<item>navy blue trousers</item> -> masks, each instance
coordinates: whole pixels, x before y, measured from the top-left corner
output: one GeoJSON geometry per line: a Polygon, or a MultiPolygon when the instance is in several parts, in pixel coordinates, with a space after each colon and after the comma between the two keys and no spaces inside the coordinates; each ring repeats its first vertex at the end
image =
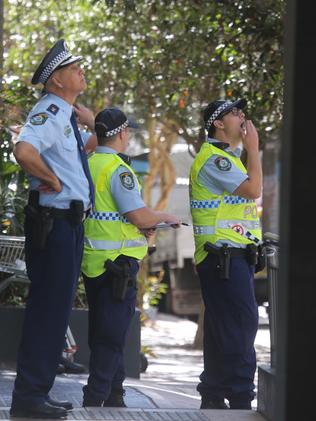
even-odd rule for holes
{"type": "Polygon", "coordinates": [[[130,323],[135,312],[136,298],[136,277],[139,267],[138,263],[136,259],[130,258],[131,264],[132,285],[128,287],[125,299],[121,301],[113,299],[111,287],[113,275],[107,271],[103,274],[97,277],[93,278],[84,277],[85,286],[89,309],[89,333],[88,338],[90,350],[89,373],[88,383],[83,388],[84,398],[95,401],[102,401],[107,399],[113,389],[123,391],[123,382],[125,378],[125,374],[123,354],[126,336],[130,323]]]}
{"type": "Polygon", "coordinates": [[[25,250],[27,273],[31,283],[26,307],[21,341],[18,354],[17,365],[17,375],[13,392],[12,406],[21,407],[40,403],[47,400],[50,389],[53,385],[65,341],[65,336],[68,325],[80,269],[83,247],[83,224],[74,227],[66,219],[55,219],[52,231],[49,235],[45,250],[41,251],[32,247],[33,240],[32,235],[32,222],[26,218],[25,225],[25,250]]]}
{"type": "Polygon", "coordinates": [[[230,277],[228,281],[220,279],[217,267],[218,256],[209,254],[197,267],[198,274],[200,279],[202,295],[205,306],[204,325],[204,370],[201,375],[197,389],[202,396],[210,399],[225,398],[235,404],[250,402],[254,397],[254,377],[256,369],[256,358],[254,343],[258,327],[258,308],[254,293],[253,277],[254,273],[254,267],[248,264],[246,259],[237,257],[231,259],[230,277]]]}

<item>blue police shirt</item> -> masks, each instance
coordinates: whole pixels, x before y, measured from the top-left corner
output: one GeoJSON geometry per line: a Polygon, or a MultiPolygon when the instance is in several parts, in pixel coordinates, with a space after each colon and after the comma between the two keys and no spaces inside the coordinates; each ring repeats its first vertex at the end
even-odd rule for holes
{"type": "MultiPolygon", "coordinates": [[[[40,205],[44,206],[67,209],[70,205],[70,200],[83,200],[85,209],[90,207],[89,190],[89,185],[83,167],[76,139],[70,120],[71,115],[73,110],[72,106],[61,98],[49,92],[41,98],[33,108],[29,114],[27,120],[20,133],[17,142],[23,141],[29,143],[36,149],[47,166],[51,169],[61,182],[62,188],[61,192],[45,193],[40,193],[40,205]]],[[[31,189],[36,189],[41,181],[33,176],[29,175],[31,189]]],[[[83,143],[86,143],[91,134],[81,131],[83,143]]]]}
{"type": "MultiPolygon", "coordinates": [[[[232,194],[248,177],[248,175],[243,173],[232,161],[230,171],[225,171],[221,170],[216,166],[215,161],[219,155],[212,155],[206,162],[200,171],[199,176],[199,182],[209,190],[215,194],[221,195],[225,190],[232,194]]],[[[219,240],[215,243],[218,247],[225,243],[232,247],[245,248],[245,245],[226,240],[225,241],[219,240]]],[[[238,148],[233,151],[226,147],[225,152],[236,157],[240,157],[242,151],[238,148]]],[[[209,138],[207,141],[215,146],[218,140],[209,138]]]]}
{"type": "MultiPolygon", "coordinates": [[[[230,171],[223,171],[219,169],[215,162],[219,155],[214,155],[208,159],[200,171],[199,176],[199,182],[203,185],[209,190],[215,194],[221,195],[225,190],[232,194],[248,177],[248,175],[243,173],[232,161],[230,171]]],[[[228,148],[224,150],[229,154],[236,157],[240,157],[241,151],[238,147],[234,152],[228,148]]],[[[218,142],[214,139],[208,139],[208,142],[214,144],[215,147],[218,142]]]]}
{"type": "MultiPolygon", "coordinates": [[[[137,181],[133,173],[129,173],[129,176],[132,181],[129,185],[126,185],[124,181],[125,177],[120,177],[120,175],[127,172],[127,168],[122,165],[112,174],[110,186],[112,196],[119,210],[120,214],[124,214],[128,212],[142,208],[146,206],[138,190],[138,186],[137,181]]],[[[96,153],[104,153],[117,154],[117,151],[111,148],[104,146],[96,146],[96,153]]]]}

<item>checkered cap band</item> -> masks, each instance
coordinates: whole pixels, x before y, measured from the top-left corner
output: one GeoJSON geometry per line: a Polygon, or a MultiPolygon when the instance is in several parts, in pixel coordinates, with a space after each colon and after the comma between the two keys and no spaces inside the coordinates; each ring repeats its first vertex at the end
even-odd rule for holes
{"type": "Polygon", "coordinates": [[[45,84],[51,75],[52,73],[56,68],[58,66],[67,59],[71,57],[71,55],[69,52],[64,50],[60,53],[51,61],[49,63],[43,70],[38,80],[41,83],[45,84]]]}
{"type": "Polygon", "coordinates": [[[123,124],[116,128],[112,130],[108,131],[105,133],[105,137],[110,137],[115,135],[119,133],[129,125],[129,121],[127,119],[123,124]]]}
{"type": "Polygon", "coordinates": [[[226,108],[232,104],[232,101],[226,101],[226,102],[221,105],[221,106],[217,108],[209,118],[205,125],[207,130],[210,128],[213,123],[217,118],[226,108]]]}

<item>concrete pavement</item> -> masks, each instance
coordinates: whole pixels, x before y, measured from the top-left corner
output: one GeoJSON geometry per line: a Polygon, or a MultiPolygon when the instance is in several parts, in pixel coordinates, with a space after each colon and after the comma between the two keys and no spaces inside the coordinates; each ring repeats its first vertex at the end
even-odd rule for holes
{"type": "MultiPolygon", "coordinates": [[[[202,351],[191,349],[196,329],[196,324],[187,320],[168,315],[159,314],[157,318],[142,328],[142,344],[150,349],[153,355],[148,357],[148,367],[145,373],[141,373],[140,379],[127,378],[125,382],[126,395],[125,400],[128,408],[91,408],[85,409],[81,407],[82,401],[82,386],[86,383],[87,375],[76,375],[64,374],[57,376],[54,386],[51,392],[51,397],[62,400],[66,399],[71,401],[76,408],[67,415],[69,420],[107,420],[176,421],[262,421],[266,420],[256,410],[256,401],[253,401],[253,411],[224,410],[199,410],[200,398],[195,388],[202,368],[202,351]]],[[[15,372],[3,370],[0,373],[0,420],[5,420],[9,417],[8,412],[10,405],[15,372]]],[[[269,363],[269,333],[264,315],[262,311],[261,324],[256,341],[257,354],[259,363],[269,363]]]]}

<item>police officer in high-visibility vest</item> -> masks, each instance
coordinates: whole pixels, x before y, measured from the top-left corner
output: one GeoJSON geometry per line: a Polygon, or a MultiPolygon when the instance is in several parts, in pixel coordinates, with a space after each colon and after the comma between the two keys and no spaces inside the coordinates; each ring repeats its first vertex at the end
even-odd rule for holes
{"type": "Polygon", "coordinates": [[[200,281],[203,300],[205,305],[204,328],[204,367],[197,389],[201,396],[201,409],[251,409],[251,402],[254,397],[254,378],[256,367],[256,356],[254,346],[258,325],[258,309],[254,293],[253,277],[255,268],[262,264],[261,239],[261,228],[255,199],[261,196],[262,182],[262,173],[259,152],[259,141],[257,131],[251,120],[246,120],[243,110],[247,102],[242,99],[236,101],[218,100],[209,104],[204,111],[204,121],[208,136],[195,158],[190,171],[190,203],[194,229],[196,266],[200,281]],[[247,164],[245,168],[240,158],[242,144],[247,153],[247,164]]]}
{"type": "Polygon", "coordinates": [[[95,127],[98,143],[95,153],[89,158],[89,165],[95,188],[95,208],[85,222],[85,241],[82,269],[89,308],[89,336],[90,358],[88,383],[83,388],[83,406],[100,406],[125,407],[123,383],[125,376],[124,372],[123,351],[126,333],[134,313],[136,300],[136,277],[139,267],[139,262],[147,253],[147,236],[152,233],[152,228],[163,221],[177,228],[181,222],[176,216],[152,210],[145,205],[140,194],[140,185],[132,169],[122,157],[128,145],[129,127],[136,127],[122,111],[116,108],[107,108],[97,114],[95,121],[95,127]]]}

